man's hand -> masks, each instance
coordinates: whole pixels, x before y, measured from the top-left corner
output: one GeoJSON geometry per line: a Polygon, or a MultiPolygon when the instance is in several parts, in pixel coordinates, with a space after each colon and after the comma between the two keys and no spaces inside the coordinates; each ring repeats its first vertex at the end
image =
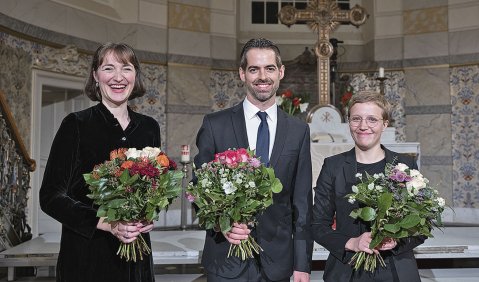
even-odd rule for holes
{"type": "Polygon", "coordinates": [[[296,282],[309,282],[310,280],[310,274],[306,272],[294,271],[293,274],[293,281],[296,282]]]}
{"type": "Polygon", "coordinates": [[[247,225],[245,224],[234,223],[230,231],[224,233],[225,238],[232,244],[240,245],[241,241],[247,239],[251,231],[249,230],[247,225]]]}

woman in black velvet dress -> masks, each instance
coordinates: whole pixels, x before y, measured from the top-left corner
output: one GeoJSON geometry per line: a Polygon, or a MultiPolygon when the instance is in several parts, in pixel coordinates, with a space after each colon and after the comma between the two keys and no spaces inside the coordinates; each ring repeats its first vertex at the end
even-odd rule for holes
{"type": "Polygon", "coordinates": [[[144,95],[145,91],[141,78],[139,62],[132,49],[126,44],[107,43],[99,47],[94,55],[90,73],[85,89],[86,94],[92,101],[100,101],[97,105],[82,111],[72,113],[65,117],[54,139],[40,191],[40,203],[42,210],[62,224],[62,234],[56,274],[56,281],[101,282],[113,282],[134,281],[143,282],[154,281],[152,255],[147,256],[136,262],[127,262],[116,254],[121,241],[127,243],[133,242],[140,233],[151,246],[148,232],[154,228],[152,222],[125,222],[107,223],[96,216],[97,208],[87,196],[89,190],[82,175],[92,171],[94,166],[108,160],[111,151],[120,148],[133,148],[141,149],[147,146],[161,147],[159,124],[152,118],[132,111],[127,105],[128,100],[144,95]]]}
{"type": "Polygon", "coordinates": [[[390,106],[382,94],[369,92],[354,94],[349,104],[349,124],[350,132],[355,143],[354,149],[325,159],[316,185],[313,212],[313,236],[315,241],[325,247],[330,253],[326,263],[323,278],[324,282],[372,282],[376,281],[393,282],[420,282],[419,274],[416,261],[413,253],[413,249],[424,242],[425,236],[403,238],[397,241],[390,238],[385,239],[376,249],[369,249],[369,245],[372,239],[369,225],[360,220],[356,220],[349,216],[351,211],[359,207],[357,202],[353,204],[349,203],[346,195],[352,193],[352,186],[357,184],[358,179],[355,174],[367,172],[371,175],[384,172],[386,163],[403,163],[416,170],[418,166],[412,157],[396,153],[385,148],[380,142],[382,132],[388,127],[390,106]],[[379,252],[384,259],[386,267],[379,266],[373,273],[361,270],[355,271],[349,263],[353,255],[361,251],[371,254],[379,252]],[[332,229],[333,219],[336,215],[336,230],[332,229]]]}

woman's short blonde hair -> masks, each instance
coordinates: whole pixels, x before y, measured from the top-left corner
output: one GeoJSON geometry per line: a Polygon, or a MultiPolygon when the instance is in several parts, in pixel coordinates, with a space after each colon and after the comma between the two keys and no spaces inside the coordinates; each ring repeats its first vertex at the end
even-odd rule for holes
{"type": "MultiPolygon", "coordinates": [[[[383,113],[382,112],[382,117],[384,121],[390,121],[390,116],[391,106],[389,102],[385,99],[384,95],[381,94],[377,92],[371,91],[362,91],[353,95],[348,103],[348,108],[351,109],[355,104],[362,103],[372,102],[382,109],[383,113]]],[[[348,111],[348,119],[350,116],[350,111],[348,111]]]]}

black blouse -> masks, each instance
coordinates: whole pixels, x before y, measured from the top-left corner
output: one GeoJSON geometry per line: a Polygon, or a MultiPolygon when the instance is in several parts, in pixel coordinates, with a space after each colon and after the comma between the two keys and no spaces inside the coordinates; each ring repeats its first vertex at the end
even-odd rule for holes
{"type": "MultiPolygon", "coordinates": [[[[44,174],[43,181],[40,191],[40,203],[42,210],[62,224],[62,233],[60,251],[57,264],[57,281],[76,281],[80,282],[109,281],[154,281],[153,266],[151,255],[136,263],[128,262],[116,255],[120,241],[109,232],[102,231],[96,228],[99,219],[96,215],[97,208],[87,196],[89,190],[83,178],[83,174],[91,172],[94,166],[103,162],[109,158],[110,151],[119,148],[133,148],[141,149],[147,146],[161,147],[160,128],[156,120],[150,117],[136,113],[128,108],[130,123],[124,131],[118,121],[103,104],[100,103],[83,111],[72,113],[65,117],[54,139],[44,174]]],[[[146,241],[151,245],[148,233],[143,235],[146,241]]]]}

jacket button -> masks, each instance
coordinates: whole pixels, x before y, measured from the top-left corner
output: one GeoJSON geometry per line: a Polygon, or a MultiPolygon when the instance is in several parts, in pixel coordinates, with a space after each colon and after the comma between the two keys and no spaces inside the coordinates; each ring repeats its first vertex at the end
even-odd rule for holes
{"type": "Polygon", "coordinates": [[[126,141],[126,137],[122,137],[121,139],[122,141],[126,141]]]}

